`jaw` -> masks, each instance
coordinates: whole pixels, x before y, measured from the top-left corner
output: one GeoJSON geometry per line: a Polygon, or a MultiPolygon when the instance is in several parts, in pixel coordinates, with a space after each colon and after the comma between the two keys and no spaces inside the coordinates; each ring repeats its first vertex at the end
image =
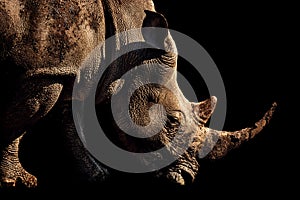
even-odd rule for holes
{"type": "Polygon", "coordinates": [[[189,147],[189,149],[181,156],[180,156],[178,160],[169,166],[162,170],[158,172],[158,177],[164,179],[168,182],[170,182],[179,185],[188,185],[192,183],[195,179],[198,172],[200,166],[196,158],[196,157],[189,147]]]}

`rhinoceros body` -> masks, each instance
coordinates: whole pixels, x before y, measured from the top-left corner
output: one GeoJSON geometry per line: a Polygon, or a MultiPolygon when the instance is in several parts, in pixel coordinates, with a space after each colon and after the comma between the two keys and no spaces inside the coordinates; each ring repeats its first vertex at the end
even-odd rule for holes
{"type": "MultiPolygon", "coordinates": [[[[48,114],[57,102],[70,105],[64,108],[65,118],[65,133],[68,137],[70,146],[77,158],[77,163],[82,169],[82,176],[86,176],[90,180],[101,180],[105,175],[105,170],[87,151],[79,138],[75,128],[72,116],[71,100],[82,101],[80,94],[72,97],[72,89],[80,68],[91,58],[90,54],[109,37],[128,30],[146,27],[158,27],[167,28],[166,19],[160,14],[156,12],[152,0],[123,0],[73,1],[61,0],[54,1],[38,0],[0,0],[0,48],[1,88],[4,93],[1,100],[0,125],[0,185],[14,185],[18,179],[28,187],[34,186],[38,183],[35,177],[23,169],[18,157],[18,147],[23,134],[41,119],[48,114]],[[7,90],[8,83],[11,89],[7,90]]],[[[197,173],[199,165],[196,159],[199,151],[204,144],[209,145],[214,136],[218,136],[219,140],[206,157],[217,158],[225,155],[227,151],[238,146],[243,142],[255,136],[271,118],[274,108],[270,109],[260,121],[253,127],[233,132],[229,132],[212,130],[204,126],[215,108],[216,98],[212,97],[200,103],[187,102],[176,82],[176,71],[177,63],[176,46],[170,34],[166,31],[163,41],[151,34],[143,33],[137,35],[139,41],[143,41],[153,47],[157,44],[164,45],[165,51],[156,48],[139,50],[129,52],[110,66],[106,72],[97,91],[96,103],[99,107],[98,113],[107,116],[106,120],[107,128],[114,139],[121,147],[129,151],[140,152],[149,151],[168,144],[175,136],[177,130],[182,134],[193,134],[191,145],[170,167],[159,172],[157,176],[163,176],[180,184],[185,184],[186,178],[193,180],[197,173]],[[155,62],[168,69],[159,75],[162,82],[167,84],[168,88],[155,84],[148,84],[141,87],[133,93],[130,103],[129,113],[133,121],[140,126],[147,126],[150,119],[158,119],[153,123],[160,124],[160,118],[166,120],[163,129],[155,136],[141,143],[136,139],[129,137],[117,127],[107,110],[108,100],[113,96],[118,97],[118,92],[124,88],[129,88],[141,81],[141,77],[136,76],[130,81],[124,83],[121,79],[123,74],[139,65],[145,65],[151,71],[155,66],[155,62]],[[155,118],[149,116],[148,111],[153,104],[163,105],[166,111],[166,118],[160,112],[154,112],[155,118]]],[[[124,37],[115,40],[112,48],[119,49],[133,43],[137,38],[124,37]]],[[[109,53],[102,47],[97,62],[101,63],[109,53]]],[[[81,76],[89,83],[89,70],[81,76]]],[[[122,104],[121,96],[116,102],[122,104]]],[[[177,149],[170,149],[171,155],[177,149]]]]}

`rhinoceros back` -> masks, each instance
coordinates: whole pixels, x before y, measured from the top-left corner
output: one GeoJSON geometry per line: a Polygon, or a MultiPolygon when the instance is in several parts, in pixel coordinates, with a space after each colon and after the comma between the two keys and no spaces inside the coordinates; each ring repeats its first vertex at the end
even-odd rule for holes
{"type": "Polygon", "coordinates": [[[101,1],[69,1],[49,1],[45,0],[33,1],[9,1],[1,0],[0,8],[1,10],[1,45],[1,61],[9,59],[14,65],[8,67],[13,67],[22,68],[27,76],[42,75],[75,75],[78,68],[81,62],[96,45],[105,40],[105,26],[103,10],[101,1]]]}

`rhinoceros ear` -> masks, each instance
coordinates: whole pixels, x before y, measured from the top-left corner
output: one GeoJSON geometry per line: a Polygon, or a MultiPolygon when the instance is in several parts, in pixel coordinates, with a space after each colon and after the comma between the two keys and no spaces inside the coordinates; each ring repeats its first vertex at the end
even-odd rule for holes
{"type": "Polygon", "coordinates": [[[168,24],[166,18],[161,14],[156,12],[145,10],[146,16],[143,22],[143,28],[149,27],[153,27],[164,28],[162,29],[142,29],[142,33],[145,40],[148,43],[152,46],[162,49],[164,48],[164,42],[169,33],[168,32],[167,27],[168,29],[168,24]]]}
{"type": "Polygon", "coordinates": [[[143,27],[153,27],[168,28],[168,24],[166,19],[162,14],[155,12],[147,10],[145,10],[146,16],[143,22],[143,27]]]}
{"type": "Polygon", "coordinates": [[[208,121],[212,114],[216,106],[217,100],[218,99],[214,96],[212,96],[212,97],[201,102],[197,103],[192,103],[192,107],[195,118],[200,122],[204,124],[208,121]]]}

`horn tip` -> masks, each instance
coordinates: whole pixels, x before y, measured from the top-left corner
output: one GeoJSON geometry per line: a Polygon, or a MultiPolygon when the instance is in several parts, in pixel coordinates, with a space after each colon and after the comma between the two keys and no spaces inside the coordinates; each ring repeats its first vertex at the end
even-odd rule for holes
{"type": "Polygon", "coordinates": [[[217,97],[215,96],[211,96],[211,101],[216,102],[217,102],[217,97]]]}

